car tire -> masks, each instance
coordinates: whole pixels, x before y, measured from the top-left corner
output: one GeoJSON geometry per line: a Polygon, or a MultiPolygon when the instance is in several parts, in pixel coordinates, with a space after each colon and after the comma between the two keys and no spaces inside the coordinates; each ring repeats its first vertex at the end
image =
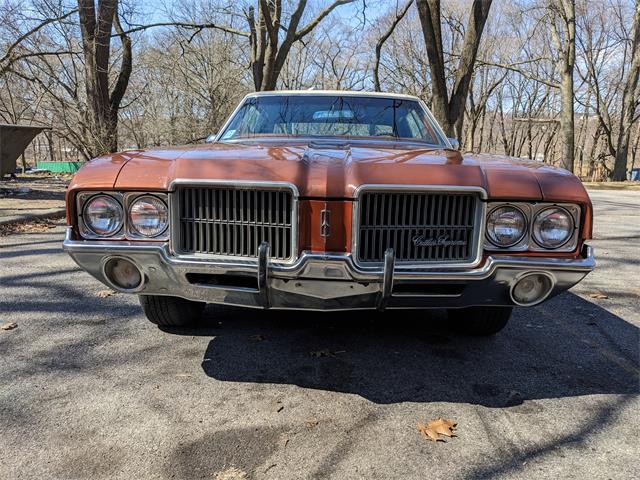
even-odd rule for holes
{"type": "Polygon", "coordinates": [[[163,327],[183,327],[192,325],[198,322],[207,303],[191,301],[179,297],[148,295],[139,295],[139,301],[148,320],[157,325],[163,327]]]}
{"type": "Polygon", "coordinates": [[[467,335],[478,336],[490,336],[495,334],[502,330],[507,324],[513,311],[513,307],[469,307],[471,308],[453,309],[448,310],[448,317],[453,321],[454,325],[459,332],[467,335]]]}

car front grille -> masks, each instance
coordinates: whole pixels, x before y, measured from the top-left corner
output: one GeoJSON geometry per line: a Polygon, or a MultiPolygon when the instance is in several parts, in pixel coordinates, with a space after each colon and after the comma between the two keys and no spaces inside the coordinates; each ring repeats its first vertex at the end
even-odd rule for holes
{"type": "Polygon", "coordinates": [[[263,242],[268,242],[270,246],[270,258],[283,261],[291,259],[294,253],[293,236],[293,196],[291,190],[261,188],[257,189],[251,188],[215,186],[180,186],[173,197],[177,200],[172,206],[179,228],[174,230],[178,237],[177,242],[173,238],[174,247],[179,255],[192,255],[197,254],[242,257],[258,257],[258,246],[263,242]]]}
{"type": "Polygon", "coordinates": [[[397,262],[446,264],[457,263],[466,264],[474,261],[478,239],[478,210],[480,203],[477,193],[407,192],[375,192],[365,191],[359,197],[359,225],[357,251],[357,260],[362,263],[382,263],[386,249],[393,248],[397,262]]]}

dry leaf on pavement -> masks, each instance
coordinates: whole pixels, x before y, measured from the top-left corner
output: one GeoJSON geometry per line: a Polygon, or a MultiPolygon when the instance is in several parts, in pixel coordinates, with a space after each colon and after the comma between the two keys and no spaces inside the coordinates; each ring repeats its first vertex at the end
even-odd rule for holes
{"type": "Polygon", "coordinates": [[[597,292],[599,293],[593,293],[589,294],[589,297],[596,299],[607,299],[609,298],[608,295],[601,293],[597,292]]]}
{"type": "Polygon", "coordinates": [[[424,423],[418,422],[417,427],[422,436],[432,441],[445,441],[439,435],[450,437],[454,437],[455,433],[454,431],[457,426],[457,423],[451,420],[439,418],[429,422],[425,425],[424,423]]]}
{"type": "Polygon", "coordinates": [[[235,467],[230,467],[216,473],[213,480],[243,480],[248,478],[247,473],[235,467]]]}
{"type": "Polygon", "coordinates": [[[103,298],[109,297],[116,294],[116,292],[112,290],[102,290],[97,293],[97,295],[98,297],[103,298]]]}
{"type": "Polygon", "coordinates": [[[7,322],[3,324],[0,327],[3,330],[11,330],[17,328],[18,324],[14,322],[7,322]]]}

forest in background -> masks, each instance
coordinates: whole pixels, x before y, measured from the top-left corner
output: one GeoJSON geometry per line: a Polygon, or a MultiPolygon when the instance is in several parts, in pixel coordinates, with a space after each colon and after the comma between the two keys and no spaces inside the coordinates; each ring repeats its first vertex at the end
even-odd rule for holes
{"type": "Polygon", "coordinates": [[[281,0],[190,0],[166,3],[125,0],[0,0],[0,123],[44,125],[53,127],[39,136],[27,152],[27,160],[86,160],[114,150],[201,142],[219,127],[244,95],[255,90],[290,89],[374,90],[414,94],[425,100],[449,135],[460,139],[462,150],[525,157],[568,168],[585,180],[625,180],[630,169],[639,168],[640,134],[640,1],[628,0],[384,0],[293,1],[281,0]]]}

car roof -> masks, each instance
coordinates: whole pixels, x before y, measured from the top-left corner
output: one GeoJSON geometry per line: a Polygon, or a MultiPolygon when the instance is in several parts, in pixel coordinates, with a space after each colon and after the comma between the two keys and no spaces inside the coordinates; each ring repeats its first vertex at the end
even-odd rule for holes
{"type": "Polygon", "coordinates": [[[336,90],[317,90],[309,89],[305,90],[280,90],[249,93],[245,98],[268,96],[316,96],[320,95],[333,96],[347,96],[370,97],[393,98],[405,99],[406,100],[421,101],[418,97],[410,95],[384,92],[358,91],[336,90]]]}

